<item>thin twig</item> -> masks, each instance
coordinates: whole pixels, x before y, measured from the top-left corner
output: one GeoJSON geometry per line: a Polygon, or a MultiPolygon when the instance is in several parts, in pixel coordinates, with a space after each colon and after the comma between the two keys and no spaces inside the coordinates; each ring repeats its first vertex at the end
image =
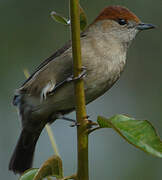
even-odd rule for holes
{"type": "Polygon", "coordinates": [[[46,127],[46,130],[48,134],[51,144],[56,155],[60,156],[57,146],[56,141],[54,137],[53,133],[50,126],[48,124],[44,127],[46,127]]]}

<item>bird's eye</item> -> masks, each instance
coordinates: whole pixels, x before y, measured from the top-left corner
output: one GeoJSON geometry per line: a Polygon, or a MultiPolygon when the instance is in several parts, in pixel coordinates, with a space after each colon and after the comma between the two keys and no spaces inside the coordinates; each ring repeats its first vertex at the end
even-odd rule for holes
{"type": "Polygon", "coordinates": [[[124,19],[118,19],[118,23],[121,25],[123,25],[127,24],[127,21],[124,19]]]}

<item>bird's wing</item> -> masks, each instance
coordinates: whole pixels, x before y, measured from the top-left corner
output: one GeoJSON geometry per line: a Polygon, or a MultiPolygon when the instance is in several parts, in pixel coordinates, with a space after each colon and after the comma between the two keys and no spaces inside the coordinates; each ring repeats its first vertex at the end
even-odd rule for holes
{"type": "MultiPolygon", "coordinates": [[[[68,41],[63,47],[59,49],[51,56],[41,63],[31,75],[22,85],[16,92],[16,100],[20,93],[21,94],[27,94],[37,96],[41,96],[39,97],[44,98],[49,94],[54,93],[56,89],[60,88],[62,86],[66,83],[67,83],[67,79],[71,78],[73,73],[72,64],[72,54],[71,41],[68,41]]],[[[85,31],[81,33],[81,39],[83,39],[87,36],[86,31],[85,31]]]]}
{"type": "Polygon", "coordinates": [[[53,54],[48,58],[43,61],[35,70],[30,76],[22,85],[23,86],[29,81],[31,80],[34,75],[46,65],[52,61],[54,61],[56,57],[60,56],[61,54],[65,52],[65,51],[71,47],[71,41],[68,41],[63,47],[59,49],[53,54]]]}
{"type": "Polygon", "coordinates": [[[18,91],[20,93],[33,95],[38,96],[42,99],[46,98],[46,97],[50,92],[54,93],[55,89],[62,86],[65,82],[66,84],[66,79],[67,79],[72,76],[72,57],[71,42],[69,41],[65,46],[57,51],[49,58],[42,62],[34,72],[23,84],[18,91]]]}

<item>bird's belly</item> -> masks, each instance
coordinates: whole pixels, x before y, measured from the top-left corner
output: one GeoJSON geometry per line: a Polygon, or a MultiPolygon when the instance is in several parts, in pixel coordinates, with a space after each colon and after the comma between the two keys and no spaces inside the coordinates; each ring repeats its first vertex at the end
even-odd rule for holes
{"type": "Polygon", "coordinates": [[[103,72],[100,73],[92,72],[87,77],[87,79],[85,79],[85,88],[86,102],[87,104],[102,95],[112,87],[112,86],[118,79],[120,77],[121,71],[112,69],[113,70],[108,69],[104,69],[103,72]]]}
{"type": "MultiPolygon", "coordinates": [[[[123,66],[110,66],[108,63],[107,65],[103,65],[103,68],[100,68],[96,70],[97,67],[92,70],[88,69],[87,74],[84,78],[84,85],[86,100],[86,104],[87,104],[94,100],[103,94],[109,89],[110,89],[113,84],[117,81],[120,76],[121,72],[123,71],[124,65],[123,63],[123,66]]],[[[39,108],[39,112],[40,114],[45,113],[50,114],[60,112],[65,112],[74,109],[75,105],[74,87],[72,82],[71,82],[58,89],[53,95],[48,97],[41,105],[36,107],[37,111],[39,108]]]]}

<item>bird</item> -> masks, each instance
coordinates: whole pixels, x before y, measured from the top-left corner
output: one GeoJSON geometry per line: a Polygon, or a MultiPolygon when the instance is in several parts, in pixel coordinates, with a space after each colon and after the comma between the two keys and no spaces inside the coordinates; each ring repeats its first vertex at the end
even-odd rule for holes
{"type": "MultiPolygon", "coordinates": [[[[33,158],[36,145],[41,132],[47,123],[52,123],[60,117],[65,115],[75,110],[74,84],[71,80],[73,76],[72,42],[68,41],[63,47],[59,49],[51,56],[41,63],[31,75],[16,91],[13,100],[13,105],[17,106],[19,117],[20,117],[22,126],[21,133],[16,146],[9,163],[9,170],[21,174],[26,170],[32,167],[33,158]]],[[[110,89],[119,78],[123,72],[126,62],[127,52],[131,43],[137,34],[144,30],[155,28],[155,25],[142,22],[135,14],[125,7],[117,5],[112,5],[104,8],[94,20],[80,35],[81,41],[82,62],[85,72],[83,77],[86,104],[90,103],[110,89]]]]}

